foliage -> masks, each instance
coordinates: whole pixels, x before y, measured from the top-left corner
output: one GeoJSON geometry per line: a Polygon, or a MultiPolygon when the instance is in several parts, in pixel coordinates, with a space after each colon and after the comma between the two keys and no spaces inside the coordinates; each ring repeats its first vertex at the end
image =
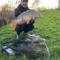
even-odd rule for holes
{"type": "Polygon", "coordinates": [[[6,24],[11,21],[14,17],[14,8],[7,4],[6,4],[1,7],[0,16],[0,25],[2,25],[6,24]]]}

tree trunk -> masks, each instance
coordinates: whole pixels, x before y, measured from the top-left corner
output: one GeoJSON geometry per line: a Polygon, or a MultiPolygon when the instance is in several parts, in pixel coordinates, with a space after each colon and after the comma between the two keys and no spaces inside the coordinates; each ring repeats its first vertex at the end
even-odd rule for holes
{"type": "Polygon", "coordinates": [[[58,5],[58,9],[60,9],[60,0],[59,0],[58,5]]]}

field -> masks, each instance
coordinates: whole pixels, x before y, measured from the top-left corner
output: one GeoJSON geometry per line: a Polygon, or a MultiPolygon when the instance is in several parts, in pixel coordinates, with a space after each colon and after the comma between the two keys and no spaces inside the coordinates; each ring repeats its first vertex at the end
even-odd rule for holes
{"type": "MultiPolygon", "coordinates": [[[[34,34],[38,34],[46,39],[46,42],[50,50],[51,56],[51,60],[60,60],[60,10],[47,10],[45,11],[41,11],[41,12],[44,17],[42,18],[38,18],[36,22],[35,23],[35,29],[33,31],[34,34]]],[[[14,31],[10,28],[9,24],[7,25],[6,25],[0,28],[0,49],[1,47],[1,42],[5,42],[15,38],[16,34],[15,31],[14,31]],[[4,33],[3,34],[3,32],[4,32],[4,33]]],[[[29,60],[26,56],[18,57],[18,58],[14,56],[9,56],[5,53],[1,51],[0,52],[0,60],[29,60]]]]}

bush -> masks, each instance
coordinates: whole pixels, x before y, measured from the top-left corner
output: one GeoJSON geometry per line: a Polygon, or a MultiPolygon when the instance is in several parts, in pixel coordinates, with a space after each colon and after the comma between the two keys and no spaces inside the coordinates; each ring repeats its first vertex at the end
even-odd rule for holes
{"type": "Polygon", "coordinates": [[[6,24],[6,21],[4,19],[0,18],[0,28],[1,26],[6,24]]]}
{"type": "Polygon", "coordinates": [[[1,14],[3,19],[7,21],[6,22],[9,20],[10,20],[14,18],[14,11],[12,7],[6,4],[7,5],[2,6],[2,9],[1,14]]]}

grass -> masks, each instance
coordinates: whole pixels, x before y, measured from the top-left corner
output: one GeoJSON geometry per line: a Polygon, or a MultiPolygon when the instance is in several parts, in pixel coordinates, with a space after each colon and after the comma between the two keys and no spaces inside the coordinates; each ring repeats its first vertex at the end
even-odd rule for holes
{"type": "MultiPolygon", "coordinates": [[[[47,10],[45,11],[41,11],[41,12],[44,17],[42,18],[38,18],[35,24],[35,29],[33,31],[34,34],[38,34],[46,39],[46,42],[50,50],[51,56],[51,60],[60,60],[60,10],[47,10]]],[[[16,33],[12,31],[12,29],[8,26],[10,25],[7,25],[0,28],[0,41],[5,42],[11,40],[13,38],[15,38],[16,34],[16,33]],[[1,32],[9,32],[9,34],[8,34],[4,33],[6,34],[1,34],[1,32]]],[[[0,60],[29,60],[26,56],[22,57],[15,58],[17,57],[14,56],[6,56],[8,55],[3,52],[0,52],[0,60]]],[[[1,43],[0,46],[1,48],[1,43]]]]}

